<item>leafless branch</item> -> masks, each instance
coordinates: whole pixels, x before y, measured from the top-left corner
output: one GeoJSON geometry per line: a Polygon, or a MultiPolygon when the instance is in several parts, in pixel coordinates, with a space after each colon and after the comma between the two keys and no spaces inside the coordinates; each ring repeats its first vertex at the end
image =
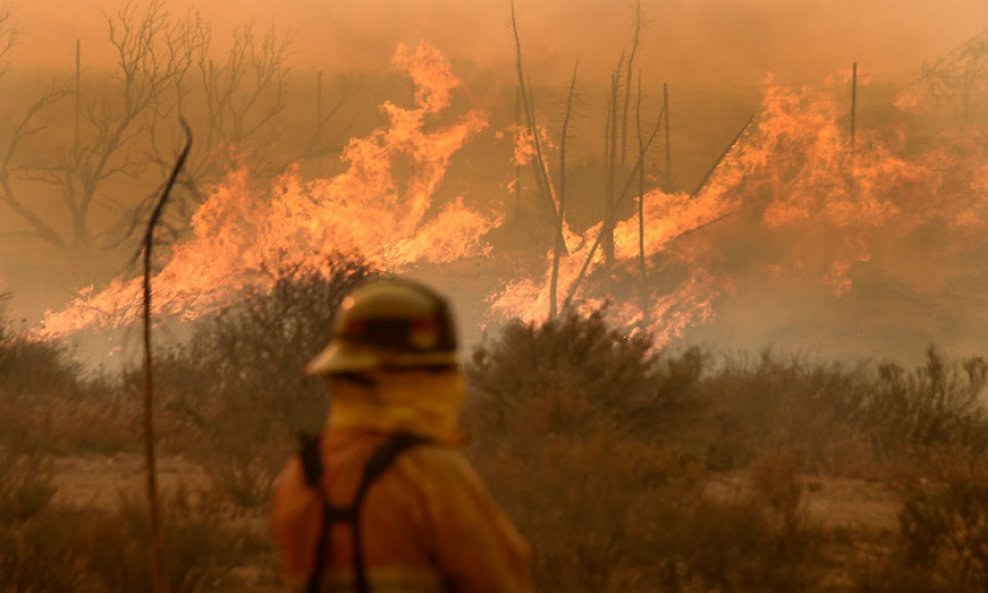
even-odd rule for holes
{"type": "Polygon", "coordinates": [[[66,249],[66,243],[53,226],[47,222],[33,209],[18,198],[13,182],[15,171],[13,163],[22,142],[46,129],[37,120],[40,113],[66,96],[69,92],[64,89],[53,87],[50,91],[34,102],[29,108],[16,127],[6,147],[0,167],[0,198],[18,217],[31,226],[39,238],[59,249],[66,249]]]}
{"type": "Polygon", "coordinates": [[[9,3],[4,2],[0,4],[0,78],[4,75],[9,67],[9,57],[17,43],[19,36],[19,30],[14,19],[13,9],[9,3]]]}

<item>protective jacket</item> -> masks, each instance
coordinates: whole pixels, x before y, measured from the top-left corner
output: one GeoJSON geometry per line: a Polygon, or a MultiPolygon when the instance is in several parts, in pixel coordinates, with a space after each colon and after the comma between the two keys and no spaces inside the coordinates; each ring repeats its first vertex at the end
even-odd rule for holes
{"type": "Polygon", "coordinates": [[[303,588],[318,563],[325,568],[319,581],[323,591],[356,592],[354,568],[357,554],[361,554],[370,590],[376,593],[442,593],[530,593],[528,547],[489,496],[481,480],[459,450],[454,421],[462,394],[460,374],[424,372],[378,373],[367,386],[337,378],[329,378],[333,408],[318,447],[323,471],[316,490],[307,483],[302,459],[291,458],[278,478],[272,503],[271,527],[285,575],[291,583],[303,588]],[[326,507],[346,508],[354,501],[370,459],[397,433],[416,435],[422,441],[397,455],[366,491],[360,511],[358,553],[350,524],[331,523],[322,559],[316,559],[326,507]]]}

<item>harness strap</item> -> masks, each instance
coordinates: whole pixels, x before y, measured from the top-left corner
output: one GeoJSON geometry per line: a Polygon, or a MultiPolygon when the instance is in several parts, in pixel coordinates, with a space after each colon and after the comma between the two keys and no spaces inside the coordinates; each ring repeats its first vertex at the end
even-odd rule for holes
{"type": "MultiPolygon", "coordinates": [[[[323,520],[316,547],[314,567],[306,586],[307,593],[319,593],[328,552],[331,527],[336,523],[348,524],[351,528],[354,566],[354,580],[357,593],[370,593],[370,585],[367,577],[362,534],[360,527],[361,511],[364,500],[371,485],[378,480],[402,453],[418,445],[430,442],[427,438],[407,433],[396,433],[375,451],[364,468],[362,478],[352,504],[348,507],[334,507],[323,495],[323,520]]],[[[300,451],[306,482],[318,491],[323,471],[318,445],[319,437],[300,437],[301,446],[300,451]]]]}

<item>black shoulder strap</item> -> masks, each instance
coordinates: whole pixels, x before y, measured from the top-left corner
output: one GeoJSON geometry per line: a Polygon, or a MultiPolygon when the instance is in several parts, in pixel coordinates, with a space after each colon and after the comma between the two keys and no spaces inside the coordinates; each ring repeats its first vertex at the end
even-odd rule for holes
{"type": "MultiPolygon", "coordinates": [[[[427,438],[407,433],[396,433],[375,451],[365,466],[360,484],[351,506],[342,508],[331,505],[324,495],[323,502],[324,518],[316,547],[314,567],[306,587],[307,593],[319,593],[321,586],[321,579],[327,557],[331,525],[335,523],[347,523],[351,527],[354,564],[354,575],[355,589],[357,593],[370,593],[370,587],[366,572],[362,533],[360,527],[361,511],[364,500],[371,485],[384,474],[398,456],[413,447],[429,442],[427,438]]],[[[306,479],[309,484],[309,470],[305,457],[302,457],[303,466],[306,470],[306,479]]],[[[317,458],[319,472],[315,475],[322,476],[321,459],[317,458]]],[[[303,447],[301,455],[306,454],[303,447]]],[[[318,489],[319,479],[315,481],[318,489]]]]}
{"type": "Polygon", "coordinates": [[[298,453],[303,469],[303,474],[307,485],[312,489],[319,489],[320,484],[323,473],[320,445],[321,441],[321,433],[314,434],[299,432],[297,436],[298,442],[298,453]]]}

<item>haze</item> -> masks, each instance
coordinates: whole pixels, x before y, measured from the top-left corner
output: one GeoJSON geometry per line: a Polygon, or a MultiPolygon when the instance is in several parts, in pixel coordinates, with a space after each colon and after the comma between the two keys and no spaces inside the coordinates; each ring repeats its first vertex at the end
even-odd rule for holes
{"type": "MultiPolygon", "coordinates": [[[[925,58],[942,54],[982,30],[988,20],[988,3],[977,0],[646,0],[641,3],[647,27],[642,51],[644,68],[673,83],[694,82],[713,86],[757,82],[769,71],[782,80],[815,80],[859,61],[872,71],[887,74],[915,71],[925,58]]],[[[299,67],[331,69],[377,68],[388,60],[397,42],[416,43],[423,39],[456,58],[498,68],[508,67],[513,59],[506,0],[370,0],[361,2],[301,0],[278,2],[271,0],[171,0],[165,4],[173,15],[194,7],[220,34],[251,20],[261,26],[271,23],[297,34],[292,62],[299,67]]],[[[532,72],[568,71],[577,54],[590,72],[609,69],[625,43],[630,25],[631,3],[605,0],[521,0],[518,6],[532,72]]],[[[91,59],[110,60],[101,11],[113,13],[119,3],[113,0],[78,2],[37,0],[16,3],[24,36],[17,58],[21,66],[72,67],[74,40],[81,38],[91,59]]]]}

